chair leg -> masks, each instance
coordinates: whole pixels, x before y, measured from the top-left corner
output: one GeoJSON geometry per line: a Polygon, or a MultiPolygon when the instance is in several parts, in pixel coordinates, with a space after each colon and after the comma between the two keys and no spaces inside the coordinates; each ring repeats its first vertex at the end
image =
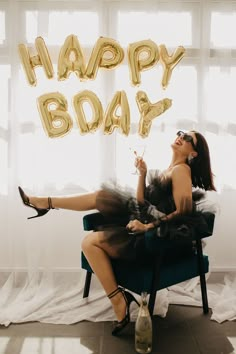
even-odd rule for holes
{"type": "Polygon", "coordinates": [[[86,276],[84,288],[83,297],[84,298],[88,297],[90,288],[92,273],[88,271],[87,270],[86,276]]]}
{"type": "Polygon", "coordinates": [[[160,271],[162,260],[162,255],[159,255],[156,260],[153,269],[153,274],[151,288],[149,300],[148,307],[150,315],[153,316],[154,307],[156,298],[156,292],[157,290],[160,277],[160,271]]]}
{"type": "Polygon", "coordinates": [[[208,302],[207,291],[205,275],[204,268],[203,258],[202,245],[201,240],[197,240],[196,243],[197,248],[198,264],[200,277],[200,281],[202,298],[203,310],[204,314],[207,314],[209,311],[208,302]]]}

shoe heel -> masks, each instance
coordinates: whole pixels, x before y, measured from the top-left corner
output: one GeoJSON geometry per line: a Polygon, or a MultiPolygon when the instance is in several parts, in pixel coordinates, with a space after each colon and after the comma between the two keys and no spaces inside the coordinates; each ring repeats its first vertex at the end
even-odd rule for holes
{"type": "Polygon", "coordinates": [[[37,209],[36,207],[35,211],[36,210],[38,214],[34,216],[30,217],[26,218],[28,219],[31,219],[43,216],[44,215],[50,210],[48,209],[37,209]]]}
{"type": "Polygon", "coordinates": [[[136,303],[139,307],[140,305],[136,298],[130,293],[126,291],[124,291],[125,295],[126,298],[129,304],[131,304],[132,301],[136,302],[136,303]]]}

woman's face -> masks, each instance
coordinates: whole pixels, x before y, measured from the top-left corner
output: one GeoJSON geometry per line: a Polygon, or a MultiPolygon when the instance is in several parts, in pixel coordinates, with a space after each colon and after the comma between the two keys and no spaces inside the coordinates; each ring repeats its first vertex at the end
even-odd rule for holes
{"type": "Polygon", "coordinates": [[[176,138],[172,144],[171,147],[177,151],[178,151],[187,156],[191,153],[196,152],[195,149],[195,147],[197,143],[197,139],[195,133],[191,131],[184,133],[186,132],[179,131],[177,134],[176,138]]]}

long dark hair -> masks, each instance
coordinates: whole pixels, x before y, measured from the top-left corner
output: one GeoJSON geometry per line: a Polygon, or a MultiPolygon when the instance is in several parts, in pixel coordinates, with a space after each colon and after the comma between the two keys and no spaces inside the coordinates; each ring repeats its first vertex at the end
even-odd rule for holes
{"type": "Polygon", "coordinates": [[[197,141],[195,149],[198,154],[189,164],[189,165],[191,169],[192,181],[193,186],[201,188],[205,190],[212,190],[216,191],[216,189],[214,185],[213,178],[214,176],[212,172],[211,167],[209,148],[206,140],[202,134],[198,132],[194,131],[191,132],[194,132],[196,137],[197,141]]]}

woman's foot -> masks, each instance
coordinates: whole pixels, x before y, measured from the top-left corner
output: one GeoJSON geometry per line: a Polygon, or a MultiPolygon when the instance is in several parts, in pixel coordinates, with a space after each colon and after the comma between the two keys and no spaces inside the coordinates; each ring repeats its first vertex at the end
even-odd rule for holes
{"type": "Polygon", "coordinates": [[[50,197],[46,198],[33,197],[29,197],[24,193],[23,189],[19,186],[18,188],[23,204],[37,211],[37,215],[30,217],[27,218],[30,219],[42,216],[46,214],[50,209],[54,209],[54,207],[52,205],[52,201],[50,197]]]}
{"type": "Polygon", "coordinates": [[[122,292],[118,292],[115,297],[110,298],[110,300],[112,304],[114,311],[118,321],[119,322],[123,320],[126,314],[126,311],[127,305],[123,295],[122,292]]]}
{"type": "Polygon", "coordinates": [[[41,209],[49,209],[50,207],[48,200],[48,197],[42,197],[28,196],[30,204],[34,205],[36,208],[41,209]]]}
{"type": "Polygon", "coordinates": [[[127,291],[120,287],[116,289],[108,295],[108,297],[111,301],[118,320],[118,322],[116,322],[114,327],[112,331],[112,335],[116,335],[120,333],[128,324],[130,321],[130,305],[134,300],[139,306],[139,304],[133,295],[127,291]],[[123,301],[122,299],[123,296],[123,301]]]}

